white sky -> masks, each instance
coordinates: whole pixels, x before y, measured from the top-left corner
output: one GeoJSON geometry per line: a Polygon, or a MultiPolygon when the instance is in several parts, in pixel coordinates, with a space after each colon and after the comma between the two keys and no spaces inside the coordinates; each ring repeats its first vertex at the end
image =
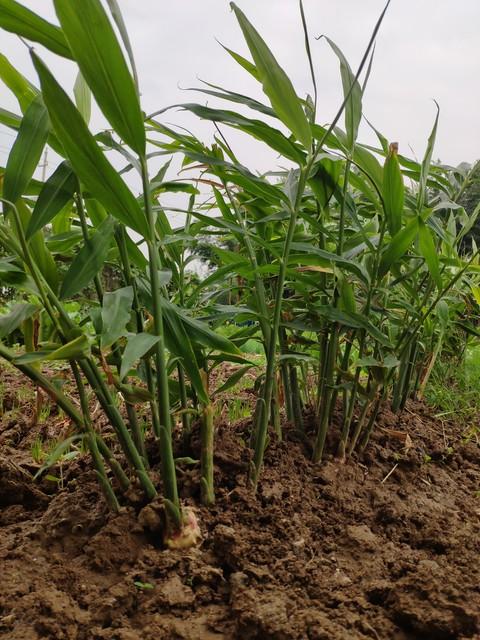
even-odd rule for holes
{"type": "MultiPolygon", "coordinates": [[[[441,115],[434,158],[450,164],[473,161],[480,157],[479,99],[480,95],[480,0],[393,0],[378,37],[374,65],[364,102],[364,115],[391,141],[398,141],[403,154],[422,157],[435,113],[433,97],[440,103],[441,115]]],[[[147,113],[178,102],[206,102],[201,94],[182,91],[178,87],[198,86],[197,77],[267,101],[256,82],[227,55],[214,38],[248,57],[241,32],[227,0],[119,0],[133,45],[140,77],[143,108],[147,113]]],[[[238,0],[238,4],[260,32],[292,80],[300,96],[312,91],[297,0],[238,0]]],[[[354,70],[358,64],[384,2],[380,0],[304,0],[311,37],[325,33],[341,47],[354,70]]],[[[341,86],[337,59],[324,40],[312,44],[319,89],[318,121],[325,124],[332,118],[341,101],[341,86]]],[[[243,164],[264,171],[276,162],[274,155],[259,142],[253,147],[241,135],[224,130],[243,164]]],[[[23,74],[36,83],[27,50],[15,36],[1,32],[0,49],[23,74]]],[[[75,79],[74,65],[38,48],[64,87],[70,90],[75,79]]],[[[188,126],[204,140],[211,140],[213,128],[210,123],[200,122],[188,114],[171,112],[164,115],[163,120],[188,126]]],[[[23,0],[25,4],[44,17],[55,21],[51,0],[23,0]]],[[[0,164],[5,164],[12,133],[0,127],[0,164]]],[[[0,85],[0,106],[18,112],[17,104],[7,89],[0,85]]],[[[361,129],[360,141],[375,143],[376,139],[365,124],[361,129]]],[[[91,123],[94,131],[103,127],[103,119],[95,112],[91,123]]],[[[235,109],[235,105],[210,99],[208,104],[235,109]]],[[[55,168],[52,160],[49,173],[55,168]]]]}

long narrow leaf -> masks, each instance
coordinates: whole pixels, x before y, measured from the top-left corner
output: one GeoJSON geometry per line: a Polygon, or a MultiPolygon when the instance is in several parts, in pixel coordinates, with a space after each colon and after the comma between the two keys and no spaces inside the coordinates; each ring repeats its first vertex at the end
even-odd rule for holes
{"type": "Polygon", "coordinates": [[[127,226],[144,235],[148,235],[148,226],[144,215],[136,199],[101,151],[90,132],[82,116],[46,66],[35,53],[30,52],[40,80],[44,100],[54,129],[70,161],[75,172],[93,196],[101,202],[110,214],[117,218],[127,226]]]}
{"type": "Polygon", "coordinates": [[[39,95],[30,104],[23,119],[17,136],[8,158],[3,187],[3,197],[14,204],[24,192],[31,179],[40,159],[48,136],[49,125],[48,113],[39,95]]]}
{"type": "Polygon", "coordinates": [[[140,155],[145,155],[145,132],[142,114],[135,85],[112,26],[100,0],[84,0],[80,3],[69,0],[54,0],[56,12],[70,47],[85,79],[90,87],[101,110],[123,140],[140,155]]]}
{"type": "Polygon", "coordinates": [[[114,228],[114,222],[113,218],[109,217],[102,223],[89,241],[81,249],[73,261],[62,283],[60,296],[63,300],[71,297],[90,284],[94,277],[101,269],[107,256],[112,240],[114,228]]]}
{"type": "Polygon", "coordinates": [[[392,237],[401,230],[402,218],[404,202],[404,193],[405,189],[397,155],[398,151],[398,144],[392,143],[389,148],[389,152],[384,165],[383,188],[383,196],[387,227],[392,237]]]}
{"type": "Polygon", "coordinates": [[[101,314],[103,331],[100,340],[102,349],[109,346],[126,333],[126,326],[130,319],[131,310],[133,301],[133,288],[130,286],[117,289],[114,291],[105,293],[103,297],[101,314]]]}
{"type": "Polygon", "coordinates": [[[76,177],[71,168],[66,162],[62,162],[55,171],[45,183],[35,205],[26,233],[27,239],[50,222],[55,215],[60,212],[65,205],[71,200],[77,186],[77,182],[76,177]]]}
{"type": "Polygon", "coordinates": [[[302,142],[306,149],[311,149],[312,136],[309,124],[301,103],[288,76],[280,66],[264,41],[242,11],[232,1],[231,6],[235,13],[254,61],[257,72],[265,93],[269,99],[276,114],[292,132],[298,140],[302,142]]]}
{"type": "Polygon", "coordinates": [[[0,27],[8,31],[43,45],[58,55],[68,58],[72,58],[72,55],[61,29],[45,20],[24,6],[13,0],[0,0],[0,27]]]}

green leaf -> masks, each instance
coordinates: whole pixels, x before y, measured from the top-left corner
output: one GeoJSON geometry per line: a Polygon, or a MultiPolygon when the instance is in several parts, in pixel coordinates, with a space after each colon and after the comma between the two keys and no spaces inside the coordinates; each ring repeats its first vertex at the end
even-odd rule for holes
{"type": "Polygon", "coordinates": [[[185,103],[176,106],[189,111],[201,118],[215,122],[223,123],[234,128],[245,132],[255,138],[264,142],[277,152],[299,164],[304,164],[305,160],[305,154],[299,147],[278,130],[261,121],[261,120],[248,118],[233,111],[214,109],[194,103],[185,103]]]}
{"type": "Polygon", "coordinates": [[[0,124],[10,128],[16,131],[20,128],[22,118],[16,114],[2,108],[0,108],[0,124]]]}
{"type": "Polygon", "coordinates": [[[82,74],[79,70],[74,86],[74,94],[76,105],[79,111],[87,124],[89,123],[91,114],[91,91],[82,74]]]}
{"type": "MultiPolygon", "coordinates": [[[[56,292],[58,285],[58,272],[57,267],[53,258],[46,246],[45,239],[42,232],[37,232],[29,239],[29,251],[37,268],[39,269],[54,292],[56,292]]],[[[18,213],[24,233],[28,227],[31,217],[31,211],[23,199],[19,199],[16,204],[16,208],[18,213]]],[[[18,237],[16,230],[14,235],[18,237]]]]}
{"type": "Polygon", "coordinates": [[[138,81],[136,67],[132,48],[124,20],[117,0],[106,0],[111,13],[122,39],[126,51],[129,58],[131,68],[133,73],[135,85],[138,91],[138,81]]]}
{"type": "Polygon", "coordinates": [[[442,280],[440,272],[439,258],[436,246],[430,229],[423,221],[419,215],[418,219],[419,249],[421,254],[425,260],[431,275],[438,289],[442,290],[442,280]]]}
{"type": "Polygon", "coordinates": [[[260,77],[258,72],[254,64],[239,54],[220,43],[224,50],[228,52],[231,57],[243,68],[258,81],[260,81],[260,77]]]}
{"type": "Polygon", "coordinates": [[[134,296],[133,287],[127,286],[104,294],[102,304],[102,309],[101,313],[103,329],[100,341],[102,349],[109,346],[126,333],[126,326],[130,319],[131,310],[134,296]]]}
{"type": "MultiPolygon", "coordinates": [[[[68,452],[73,443],[80,440],[85,436],[78,434],[74,434],[76,435],[71,436],[60,442],[50,454],[45,462],[35,475],[34,479],[38,478],[45,471],[57,463],[62,457],[64,453],[68,452]]],[[[59,479],[52,476],[48,476],[46,477],[57,482],[59,479]]]]}
{"type": "Polygon", "coordinates": [[[83,75],[91,89],[100,108],[115,130],[126,143],[140,155],[144,155],[146,142],[143,118],[135,85],[112,26],[100,0],[84,0],[80,3],[69,0],[54,0],[56,12],[66,38],[83,75]]]}
{"type": "Polygon", "coordinates": [[[154,589],[154,585],[153,585],[150,583],[145,583],[138,581],[134,581],[134,585],[138,588],[142,590],[154,589]]]}
{"type": "MultiPolygon", "coordinates": [[[[357,313],[350,313],[331,306],[322,305],[314,308],[319,315],[330,320],[351,328],[360,328],[364,329],[377,341],[384,346],[388,347],[392,347],[392,346],[388,338],[365,317],[357,313]]],[[[289,326],[289,323],[285,323],[285,326],[289,326]]]]}
{"type": "Polygon", "coordinates": [[[191,317],[180,308],[163,298],[161,302],[163,311],[168,310],[169,313],[176,316],[181,320],[190,339],[196,343],[212,350],[217,350],[226,353],[237,355],[241,355],[241,351],[227,338],[215,332],[205,323],[191,317]]]}
{"type": "Polygon", "coordinates": [[[3,193],[4,198],[15,204],[27,187],[38,164],[48,136],[49,122],[47,111],[39,95],[30,104],[21,123],[19,131],[8,158],[4,180],[3,193]]]}
{"type": "Polygon", "coordinates": [[[312,190],[321,208],[326,206],[337,189],[339,181],[342,165],[340,161],[333,158],[325,157],[315,164],[312,174],[308,179],[308,183],[312,190]]]}
{"type": "Polygon", "coordinates": [[[246,372],[251,369],[253,365],[248,365],[241,367],[232,374],[221,386],[216,389],[212,395],[214,396],[224,392],[230,389],[236,385],[243,377],[246,372]]]}
{"type": "Polygon", "coordinates": [[[99,226],[97,230],[85,245],[81,249],[73,261],[62,283],[60,294],[60,299],[66,299],[73,296],[91,283],[96,274],[100,271],[107,257],[112,240],[114,229],[114,222],[113,218],[109,217],[99,226]]]}
{"type": "Polygon", "coordinates": [[[362,115],[362,90],[343,53],[334,42],[325,36],[326,40],[333,50],[340,62],[340,70],[344,95],[344,99],[349,95],[348,99],[345,105],[345,125],[347,136],[347,145],[349,150],[353,150],[358,133],[358,130],[362,115]]]}
{"type": "Polygon", "coordinates": [[[407,251],[413,242],[418,232],[418,219],[416,218],[410,222],[392,238],[385,251],[382,256],[379,267],[379,272],[380,276],[384,276],[389,271],[390,267],[402,257],[407,251]]]}
{"type": "Polygon", "coordinates": [[[129,336],[127,342],[122,358],[120,373],[120,378],[122,379],[126,376],[137,360],[143,357],[158,341],[160,337],[147,333],[139,333],[135,335],[129,336]]]}
{"type": "Polygon", "coordinates": [[[191,87],[186,90],[196,91],[217,97],[224,100],[239,104],[243,104],[251,109],[272,117],[276,117],[274,111],[268,106],[250,97],[230,91],[216,85],[203,81],[202,82],[203,84],[212,88],[210,89],[191,87]]]}
{"type": "Polygon", "coordinates": [[[253,58],[258,75],[264,91],[271,103],[273,109],[278,116],[308,151],[312,142],[312,136],[309,124],[301,103],[289,78],[280,66],[262,38],[240,9],[232,1],[231,6],[235,13],[253,58]]]}
{"type": "Polygon", "coordinates": [[[420,212],[424,206],[426,193],[427,181],[429,177],[431,161],[432,156],[435,143],[440,110],[438,105],[435,101],[437,111],[433,127],[428,140],[427,147],[424,158],[421,165],[420,177],[418,187],[418,193],[417,204],[418,212],[420,212]]]}
{"type": "Polygon", "coordinates": [[[358,359],[355,363],[355,366],[370,367],[389,368],[393,368],[397,367],[400,363],[400,361],[392,355],[388,355],[382,360],[378,360],[372,356],[369,356],[358,359]]]}
{"type": "Polygon", "coordinates": [[[443,330],[447,329],[449,322],[449,306],[445,299],[440,299],[436,306],[435,312],[439,320],[443,330]]]}
{"type": "Polygon", "coordinates": [[[366,282],[369,280],[368,275],[362,264],[355,260],[351,260],[319,248],[307,243],[297,242],[291,242],[291,252],[289,263],[293,263],[299,258],[293,254],[297,251],[305,252],[310,259],[317,257],[326,264],[331,263],[336,264],[340,267],[356,275],[361,279],[366,282]]]}
{"type": "Polygon", "coordinates": [[[389,152],[384,165],[383,182],[383,196],[385,216],[386,216],[387,227],[392,237],[401,230],[405,189],[398,159],[398,144],[392,143],[389,148],[389,152]]]}
{"type": "Polygon", "coordinates": [[[89,355],[90,351],[90,344],[88,338],[85,334],[81,334],[81,335],[51,352],[45,359],[49,361],[60,360],[70,360],[83,358],[89,355]]]}
{"type": "Polygon", "coordinates": [[[356,313],[356,305],[353,287],[344,277],[339,280],[340,296],[339,300],[343,309],[348,312],[352,313],[356,313]]]}
{"type": "Polygon", "coordinates": [[[0,27],[8,31],[43,45],[58,55],[71,59],[72,55],[61,29],[45,20],[24,6],[12,0],[0,0],[0,27]]]}
{"type": "Polygon", "coordinates": [[[0,339],[2,339],[9,335],[19,327],[23,322],[25,320],[29,318],[40,309],[37,305],[25,303],[14,304],[12,309],[9,313],[0,316],[0,339]]]}
{"type": "Polygon", "coordinates": [[[148,235],[148,227],[146,219],[136,199],[118,174],[106,158],[95,141],[81,115],[49,70],[35,53],[31,52],[34,65],[39,76],[44,100],[54,129],[70,161],[75,172],[92,196],[100,201],[109,213],[126,225],[144,236],[148,235]]]}
{"type": "Polygon", "coordinates": [[[72,229],[72,230],[48,237],[46,243],[49,250],[54,254],[68,254],[82,239],[83,235],[80,229],[72,229]]]}
{"type": "Polygon", "coordinates": [[[162,314],[164,322],[164,327],[167,346],[171,352],[181,359],[181,363],[187,374],[201,402],[208,403],[208,394],[205,388],[202,375],[193,348],[190,338],[190,334],[186,329],[176,307],[172,304],[162,298],[162,314]]]}
{"type": "Polygon", "coordinates": [[[282,354],[278,357],[279,362],[291,362],[300,363],[305,362],[314,364],[314,363],[318,362],[318,358],[316,358],[310,355],[301,353],[293,352],[290,352],[282,354]]]}
{"type": "Polygon", "coordinates": [[[12,92],[18,101],[22,113],[25,113],[32,100],[39,94],[39,90],[30,83],[16,68],[12,66],[8,59],[2,54],[0,54],[0,78],[4,83],[12,92]]]}
{"type": "Polygon", "coordinates": [[[28,240],[34,233],[42,228],[52,220],[63,208],[71,199],[77,187],[77,181],[76,177],[68,163],[62,162],[55,171],[44,184],[36,203],[26,231],[26,236],[28,240]]]}
{"type": "Polygon", "coordinates": [[[360,145],[356,143],[353,155],[353,161],[376,187],[380,193],[382,192],[383,178],[383,169],[376,157],[366,149],[360,145]]]}
{"type": "Polygon", "coordinates": [[[115,375],[114,377],[114,383],[118,390],[122,393],[127,403],[134,404],[140,404],[153,401],[152,395],[149,390],[144,387],[136,385],[124,384],[119,381],[115,375]]]}
{"type": "Polygon", "coordinates": [[[21,365],[32,364],[37,362],[46,361],[69,360],[81,359],[87,357],[90,353],[90,344],[86,334],[82,334],[69,342],[56,348],[44,349],[37,351],[33,351],[25,353],[15,358],[15,363],[21,365]]]}

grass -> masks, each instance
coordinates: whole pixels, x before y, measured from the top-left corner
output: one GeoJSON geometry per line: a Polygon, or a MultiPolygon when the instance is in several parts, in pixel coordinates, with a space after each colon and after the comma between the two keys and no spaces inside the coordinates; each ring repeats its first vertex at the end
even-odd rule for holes
{"type": "Polygon", "coordinates": [[[458,366],[440,359],[434,369],[429,383],[426,390],[425,399],[436,410],[435,417],[440,417],[450,418],[465,424],[466,432],[472,434],[478,432],[478,417],[480,413],[480,345],[476,345],[467,349],[464,363],[458,366]]]}

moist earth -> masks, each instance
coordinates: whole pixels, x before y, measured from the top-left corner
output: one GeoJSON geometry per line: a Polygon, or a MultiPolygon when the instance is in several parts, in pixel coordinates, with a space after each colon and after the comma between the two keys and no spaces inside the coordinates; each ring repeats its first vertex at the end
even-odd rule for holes
{"type": "MultiPolygon", "coordinates": [[[[15,640],[227,640],[331,640],[446,640],[480,638],[480,449],[475,438],[464,439],[465,426],[433,419],[431,407],[412,402],[398,418],[385,409],[365,454],[342,463],[330,454],[321,466],[310,463],[312,418],[306,415],[306,433],[286,425],[284,442],[271,442],[266,455],[264,471],[255,496],[245,483],[251,456],[247,448],[249,420],[217,426],[215,463],[216,503],[210,510],[199,506],[197,467],[183,467],[179,476],[182,499],[195,508],[204,535],[201,545],[186,551],[172,551],[162,548],[160,501],[146,507],[135,493],[117,516],[109,513],[86,455],[74,460],[63,472],[63,489],[50,480],[32,481],[36,468],[29,451],[39,429],[58,436],[66,421],[52,411],[45,424],[35,427],[24,413],[13,418],[7,399],[0,428],[0,638],[15,640]]],[[[196,457],[195,432],[190,448],[178,452],[196,457]]]]}

